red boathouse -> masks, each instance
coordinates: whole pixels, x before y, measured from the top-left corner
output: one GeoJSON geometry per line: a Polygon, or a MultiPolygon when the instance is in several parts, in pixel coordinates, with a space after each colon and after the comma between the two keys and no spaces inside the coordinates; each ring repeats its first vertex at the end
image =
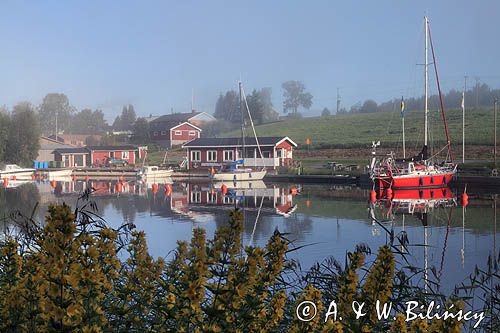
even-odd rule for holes
{"type": "MultiPolygon", "coordinates": [[[[199,138],[184,144],[183,147],[187,149],[188,170],[206,170],[219,167],[226,163],[243,159],[241,138],[199,138]]],[[[255,138],[245,138],[245,147],[246,155],[244,159],[245,163],[245,167],[256,168],[266,167],[274,170],[280,167],[287,167],[292,165],[293,159],[293,149],[298,145],[288,137],[259,137],[258,139],[262,152],[263,157],[260,156],[255,138]]]]}

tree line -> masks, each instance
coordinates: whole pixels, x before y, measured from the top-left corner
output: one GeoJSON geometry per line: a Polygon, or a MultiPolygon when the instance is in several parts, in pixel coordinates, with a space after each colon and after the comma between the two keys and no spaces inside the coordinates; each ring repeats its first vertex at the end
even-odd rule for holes
{"type": "MultiPolygon", "coordinates": [[[[492,89],[486,84],[478,84],[465,92],[465,108],[471,108],[490,107],[493,105],[495,98],[500,98],[500,89],[492,89]]],[[[400,108],[401,96],[382,103],[378,104],[372,99],[368,99],[362,103],[357,103],[350,108],[350,112],[355,113],[367,113],[388,111],[392,111],[400,108]]],[[[444,108],[461,108],[462,98],[462,92],[452,88],[448,93],[442,95],[444,108]]],[[[412,111],[416,111],[423,110],[424,106],[424,96],[407,98],[403,96],[405,105],[405,110],[412,111]]],[[[439,99],[439,95],[436,94],[429,96],[429,107],[439,107],[440,103],[439,99]]]]}

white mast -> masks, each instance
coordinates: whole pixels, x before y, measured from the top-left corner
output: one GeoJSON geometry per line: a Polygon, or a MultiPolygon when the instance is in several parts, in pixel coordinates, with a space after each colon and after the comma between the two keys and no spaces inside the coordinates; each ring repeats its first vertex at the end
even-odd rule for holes
{"type": "Polygon", "coordinates": [[[462,162],[464,165],[465,161],[465,89],[462,95],[462,100],[461,104],[462,110],[462,162]]]}
{"type": "Polygon", "coordinates": [[[424,145],[427,146],[428,144],[428,22],[428,18],[429,17],[425,16],[425,61],[424,65],[425,71],[425,93],[424,104],[425,120],[425,124],[424,145]]]}

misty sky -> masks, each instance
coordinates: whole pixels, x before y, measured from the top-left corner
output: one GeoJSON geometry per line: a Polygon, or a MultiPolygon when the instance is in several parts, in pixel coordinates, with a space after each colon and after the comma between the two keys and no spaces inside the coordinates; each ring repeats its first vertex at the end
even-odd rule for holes
{"type": "Polygon", "coordinates": [[[443,89],[462,88],[464,73],[470,76],[470,85],[475,83],[475,77],[494,87],[500,87],[500,23],[500,1],[401,1],[187,1],[19,1],[1,0],[0,7],[0,104],[10,106],[24,99],[38,105],[47,92],[61,92],[67,94],[72,104],[79,110],[83,108],[102,109],[110,121],[119,113],[124,104],[132,103],[139,115],[170,113],[171,108],[181,113],[190,109],[192,87],[195,92],[195,105],[198,110],[212,112],[219,92],[237,88],[237,80],[241,77],[248,93],[252,88],[272,87],[275,109],[282,111],[281,82],[292,79],[303,81],[314,97],[312,109],[335,108],[336,88],[340,87],[343,106],[348,108],[356,102],[371,98],[379,102],[402,95],[413,96],[422,94],[422,67],[415,64],[423,62],[423,15],[429,14],[443,89]]]}

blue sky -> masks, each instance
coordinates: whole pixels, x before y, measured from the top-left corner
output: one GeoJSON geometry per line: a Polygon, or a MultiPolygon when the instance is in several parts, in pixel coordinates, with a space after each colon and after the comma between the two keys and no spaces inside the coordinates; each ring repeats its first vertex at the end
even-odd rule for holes
{"type": "Polygon", "coordinates": [[[292,79],[303,81],[314,97],[312,109],[335,108],[336,88],[340,87],[342,105],[348,108],[355,103],[372,97],[379,103],[392,97],[422,95],[422,67],[415,64],[423,62],[423,15],[429,14],[443,89],[462,88],[464,74],[469,74],[471,86],[476,78],[495,87],[500,87],[499,39],[500,1],[396,1],[188,1],[18,1],[2,0],[0,6],[0,105],[10,106],[24,99],[38,105],[47,92],[64,92],[76,108],[101,108],[111,121],[125,104],[132,103],[139,115],[169,113],[171,108],[180,112],[190,110],[191,90],[195,91],[195,105],[198,110],[212,112],[219,92],[236,88],[240,75],[247,90],[272,86],[274,103],[277,110],[282,110],[281,82],[292,79]]]}

